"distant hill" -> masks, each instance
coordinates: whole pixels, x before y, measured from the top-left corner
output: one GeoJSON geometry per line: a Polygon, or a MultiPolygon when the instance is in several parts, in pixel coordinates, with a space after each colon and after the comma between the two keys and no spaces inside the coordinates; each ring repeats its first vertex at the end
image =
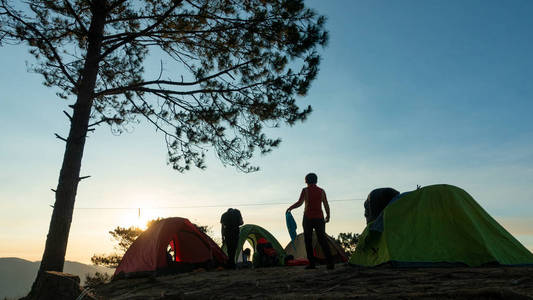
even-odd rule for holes
{"type": "MultiPolygon", "coordinates": [[[[27,294],[35,277],[40,264],[40,261],[33,262],[18,258],[0,258],[0,299],[8,298],[18,298],[27,294]]],[[[113,270],[107,268],[83,264],[78,262],[65,261],[64,272],[79,276],[83,284],[86,274],[93,274],[96,272],[105,272],[112,274],[113,270]]]]}

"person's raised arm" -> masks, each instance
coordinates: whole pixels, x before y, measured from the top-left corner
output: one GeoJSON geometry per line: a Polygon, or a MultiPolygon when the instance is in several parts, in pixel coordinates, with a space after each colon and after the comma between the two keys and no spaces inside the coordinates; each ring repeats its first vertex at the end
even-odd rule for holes
{"type": "Polygon", "coordinates": [[[324,190],[323,192],[322,200],[326,213],[325,222],[328,223],[330,219],[330,210],[329,206],[325,192],[324,190]]]}
{"type": "Polygon", "coordinates": [[[286,211],[286,212],[290,212],[292,209],[300,207],[304,202],[304,193],[305,189],[302,189],[302,191],[298,201],[289,207],[286,211]]]}

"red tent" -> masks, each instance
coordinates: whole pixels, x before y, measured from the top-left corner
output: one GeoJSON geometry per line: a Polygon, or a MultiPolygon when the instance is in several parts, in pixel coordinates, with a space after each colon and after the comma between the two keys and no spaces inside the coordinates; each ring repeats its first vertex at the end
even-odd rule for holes
{"type": "Polygon", "coordinates": [[[227,257],[220,248],[210,237],[203,233],[194,225],[189,220],[184,218],[175,217],[161,220],[151,226],[139,236],[126,252],[115,272],[114,276],[140,272],[164,270],[169,267],[169,260],[179,263],[196,264],[212,262],[216,265],[222,265],[227,261],[227,257]],[[171,256],[167,253],[167,249],[172,249],[173,255],[171,256]]]}

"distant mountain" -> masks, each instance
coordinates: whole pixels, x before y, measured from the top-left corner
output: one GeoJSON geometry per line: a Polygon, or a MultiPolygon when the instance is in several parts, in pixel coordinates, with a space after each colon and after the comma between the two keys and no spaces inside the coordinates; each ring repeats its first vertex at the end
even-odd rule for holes
{"type": "MultiPolygon", "coordinates": [[[[34,280],[38,269],[40,265],[40,261],[33,262],[18,258],[0,258],[0,299],[9,298],[19,298],[26,295],[29,291],[34,280]]],[[[86,274],[93,274],[96,272],[113,274],[113,269],[83,264],[78,262],[65,261],[64,272],[79,276],[82,283],[84,282],[86,274]]]]}

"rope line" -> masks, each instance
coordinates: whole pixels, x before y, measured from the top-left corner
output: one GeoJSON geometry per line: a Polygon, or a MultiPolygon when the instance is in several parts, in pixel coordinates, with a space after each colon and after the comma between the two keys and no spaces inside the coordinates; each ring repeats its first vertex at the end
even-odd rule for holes
{"type": "MultiPolygon", "coordinates": [[[[258,206],[290,205],[293,203],[279,202],[265,203],[254,203],[228,204],[224,204],[202,205],[180,206],[174,206],[152,207],[140,207],[141,209],[178,209],[201,208],[211,208],[228,207],[228,205],[235,207],[258,206]]],[[[138,207],[76,207],[73,209],[84,210],[137,210],[140,208],[138,207]]],[[[367,199],[361,198],[351,198],[349,199],[340,199],[330,200],[327,202],[340,202],[359,201],[363,201],[367,199]]],[[[52,205],[49,206],[53,207],[52,205]]]]}

